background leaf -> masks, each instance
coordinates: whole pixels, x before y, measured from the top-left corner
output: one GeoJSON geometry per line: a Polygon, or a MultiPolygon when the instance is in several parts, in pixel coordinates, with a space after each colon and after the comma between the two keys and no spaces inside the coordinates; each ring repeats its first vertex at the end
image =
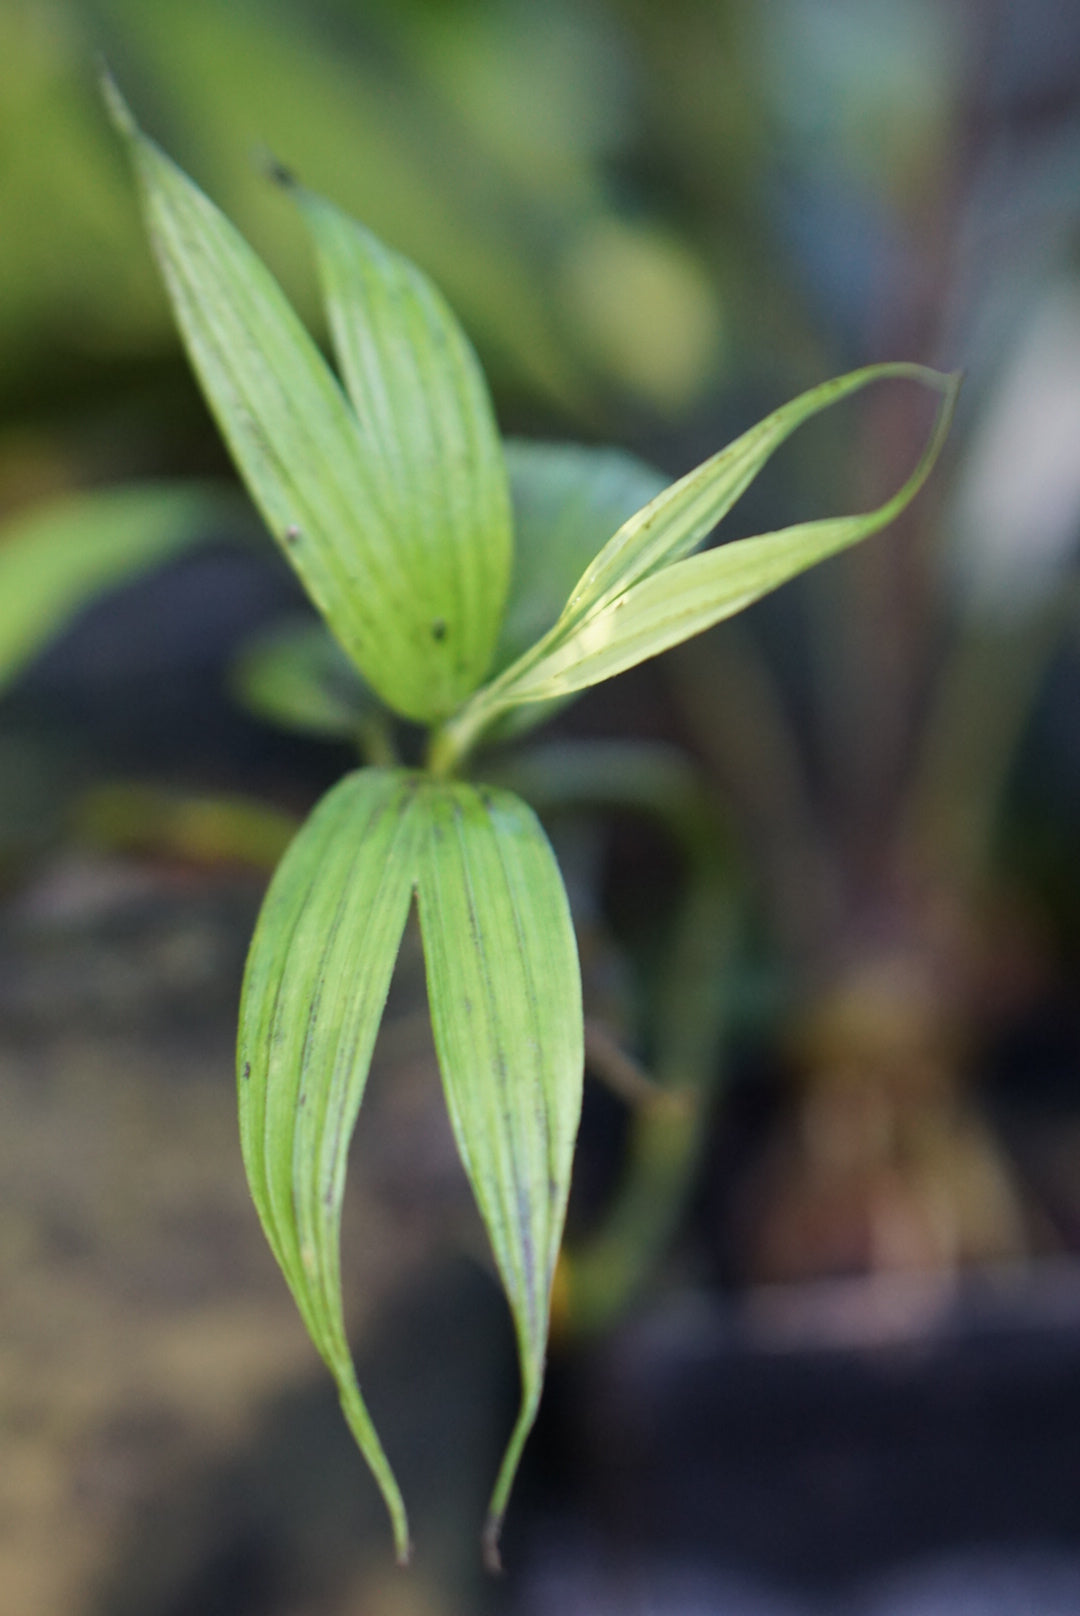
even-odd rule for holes
{"type": "Polygon", "coordinates": [[[667,480],[647,464],[619,450],[512,439],[504,445],[510,480],[514,525],[514,571],[494,666],[501,670],[525,651],[554,625],[584,570],[623,523],[663,489],[667,480]]]}
{"type": "Polygon", "coordinates": [[[497,1534],[524,1443],[534,1421],[541,1393],[553,1273],[562,1232],[580,1109],[584,1057],[580,973],[565,889],[549,844],[533,813],[511,793],[459,784],[430,784],[424,792],[427,823],[420,868],[418,899],[435,1043],[455,1137],[482,1214],[514,1318],[521,1364],[523,1402],[494,1491],[485,1542],[489,1563],[497,1564],[497,1534]]]}
{"type": "Polygon", "coordinates": [[[233,665],[230,680],[235,694],[253,713],[283,727],[334,739],[354,740],[375,704],[371,691],[365,686],[352,662],[345,656],[320,619],[306,616],[274,624],[247,639],[233,665]]]}
{"type": "Polygon", "coordinates": [[[350,774],[327,795],[295,838],[271,882],[249,952],[240,1015],[238,1082],[242,1149],[251,1192],[266,1234],[314,1342],[335,1377],[346,1419],[383,1493],[392,1521],[398,1558],[408,1558],[408,1527],[400,1492],[360,1394],[347,1341],[342,1304],[339,1245],[347,1153],[414,888],[419,828],[414,806],[418,778],[403,771],[369,769],[350,774]]]}
{"type": "MultiPolygon", "coordinates": [[[[345,650],[388,704],[406,716],[424,722],[449,712],[463,689],[459,649],[449,634],[437,632],[427,581],[408,565],[382,494],[382,476],[333,375],[272,276],[223,215],[161,150],[138,130],[114,87],[106,82],[115,121],[128,140],[141,186],[148,229],[191,360],[235,461],[261,513],[345,650]]],[[[439,603],[439,619],[451,622],[457,609],[454,600],[439,603]]]]}
{"type": "MultiPolygon", "coordinates": [[[[573,585],[589,562],[627,518],[664,486],[665,478],[644,463],[623,451],[510,439],[504,446],[509,472],[514,521],[514,567],[506,613],[493,663],[500,671],[522,654],[556,622],[573,585]]],[[[526,705],[504,712],[488,732],[488,741],[501,741],[541,724],[562,704],[563,700],[526,705]]]]}
{"type": "Polygon", "coordinates": [[[194,546],[220,537],[226,523],[235,521],[235,502],[227,490],[189,484],[163,483],[71,494],[21,512],[0,529],[0,691],[84,608],[101,594],[159,566],[194,546]]]}
{"type": "Polygon", "coordinates": [[[450,683],[439,699],[446,706],[456,705],[488,672],[503,612],[510,573],[512,542],[507,472],[487,385],[471,345],[441,294],[421,271],[329,202],[297,186],[296,195],[315,244],[336,353],[379,483],[379,498],[392,523],[396,543],[416,592],[415,608],[449,652],[450,683]]]}

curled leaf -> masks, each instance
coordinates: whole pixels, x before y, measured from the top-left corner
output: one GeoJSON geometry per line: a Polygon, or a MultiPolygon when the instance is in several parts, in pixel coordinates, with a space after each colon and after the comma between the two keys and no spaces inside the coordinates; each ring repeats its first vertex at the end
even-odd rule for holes
{"type": "Polygon", "coordinates": [[[961,380],[920,366],[877,365],[823,385],[770,416],[724,451],[666,489],[623,525],[586,570],[553,628],[462,708],[445,727],[432,758],[441,767],[465,751],[498,715],[521,704],[555,700],[609,678],[680,643],[742,609],[811,566],[877,532],[897,517],[924,484],[945,441],[961,380]],[[918,380],[943,395],[930,441],[912,474],[893,497],[870,513],[807,523],[721,546],[695,556],[690,553],[743,490],[778,444],[803,420],[834,401],[874,381],[891,377],[918,380]]]}

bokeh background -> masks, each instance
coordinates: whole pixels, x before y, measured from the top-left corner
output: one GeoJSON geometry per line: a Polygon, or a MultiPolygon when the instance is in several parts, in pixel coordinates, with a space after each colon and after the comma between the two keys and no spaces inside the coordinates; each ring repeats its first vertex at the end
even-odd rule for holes
{"type": "MultiPolygon", "coordinates": [[[[1068,0],[114,0],[0,0],[0,546],[24,556],[0,604],[0,1601],[19,1616],[586,1616],[648,1611],[666,1616],[1028,1616],[1080,1611],[1080,662],[1080,10],[1068,0]],[[590,1079],[545,1407],[507,1526],[505,1579],[482,1577],[476,1536],[515,1397],[512,1339],[441,1116],[414,946],[406,945],[357,1142],[346,1242],[347,1284],[364,1381],[416,1515],[416,1570],[395,1572],[379,1507],[249,1209],[234,1133],[231,1039],[244,949],[268,870],[300,816],[352,760],[294,585],[247,510],[179,349],[95,77],[104,54],[142,122],[235,220],[322,336],[308,249],[266,162],[281,160],[423,265],[449,295],[482,356],[506,433],[621,447],[675,477],[794,393],[854,366],[899,357],[967,373],[957,423],[933,482],[894,529],[680,651],[581,699],[531,749],[494,760],[543,811],[571,886],[586,972],[590,1079]],[[85,561],[125,522],[137,560],[85,561]],[[19,636],[44,591],[48,632],[19,636]]],[[[929,425],[927,399],[895,383],[813,423],[779,454],[724,527],[730,537],[878,502],[904,479],[929,425]]]]}

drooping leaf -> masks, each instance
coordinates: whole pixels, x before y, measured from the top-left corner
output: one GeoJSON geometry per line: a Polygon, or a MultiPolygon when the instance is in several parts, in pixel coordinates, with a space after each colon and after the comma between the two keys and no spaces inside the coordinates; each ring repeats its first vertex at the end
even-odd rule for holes
{"type": "Polygon", "coordinates": [[[140,185],[147,225],[187,349],[206,396],[254,501],[339,641],[386,704],[417,721],[429,721],[450,712],[475,681],[473,669],[463,663],[457,627],[463,613],[460,598],[433,599],[429,580],[404,550],[383,496],[383,475],[337,382],[270,273],[217,208],[136,125],[111,81],[105,84],[115,122],[127,140],[140,185]]]}
{"type": "Polygon", "coordinates": [[[380,502],[392,520],[396,541],[419,596],[415,609],[451,651],[454,679],[444,699],[454,705],[483,679],[490,664],[507,594],[512,546],[508,474],[487,385],[471,345],[441,294],[420,270],[326,200],[296,186],[295,191],[315,245],[336,353],[354,410],[378,474],[380,502]]]}
{"type": "Polygon", "coordinates": [[[628,520],[583,575],[568,601],[561,622],[567,628],[627,591],[634,584],[694,551],[729,511],[775,451],[803,422],[871,383],[889,378],[915,380],[940,392],[955,391],[958,382],[925,367],[904,363],[886,363],[863,368],[826,382],[780,407],[722,450],[670,486],[628,520]]]}
{"type": "Polygon", "coordinates": [[[960,378],[939,378],[944,395],[931,438],[915,470],[896,494],[867,514],[802,523],[774,533],[735,542],[652,569],[622,593],[609,592],[561,638],[555,630],[552,648],[517,680],[507,679],[513,701],[547,699],[596,684],[676,645],[738,611],[815,564],[861,541],[893,521],[921,488],[941,450],[950,422],[960,378]]]}
{"type": "Polygon", "coordinates": [[[515,552],[511,589],[495,661],[498,671],[510,664],[553,626],[584,570],[625,521],[662,491],[666,480],[647,464],[619,450],[514,439],[504,445],[509,470],[514,522],[515,552]]]}
{"type": "Polygon", "coordinates": [[[826,384],[775,413],[720,454],[667,489],[622,526],[585,573],[552,630],[468,702],[443,731],[432,754],[440,767],[469,747],[498,715],[519,704],[557,699],[611,677],[687,639],[736,612],[809,567],[883,528],[905,508],[929,475],[947,434],[961,379],[912,365],[874,366],[826,384]],[[870,514],[807,523],[730,544],[693,557],[689,554],[742,492],[775,447],[806,417],[873,381],[892,377],[917,380],[943,394],[930,441],[914,472],[894,496],[870,514]]]}
{"type": "Polygon", "coordinates": [[[435,1042],[455,1138],[489,1235],[516,1326],[522,1377],[522,1405],[493,1494],[485,1541],[489,1562],[497,1563],[497,1535],[522,1449],[536,1415],[542,1384],[553,1273],[565,1216],[573,1149],[580,1112],[583,1065],[583,1032],[580,974],[566,894],[551,848],[532,812],[511,793],[463,784],[430,782],[424,792],[426,827],[420,866],[418,901],[435,1042]]]}
{"type": "Polygon", "coordinates": [[[404,1503],[357,1386],[345,1329],[340,1276],[340,1225],[347,1152],[416,879],[419,827],[416,806],[418,778],[404,771],[369,769],[349,775],[324,798],[291,844],[271,883],[251,945],[242,996],[238,1053],[238,1085],[242,1149],[251,1192],[266,1234],[316,1346],[335,1377],[346,1419],[383,1493],[391,1517],[399,1559],[409,1554],[404,1503]]]}
{"type": "Polygon", "coordinates": [[[243,646],[230,672],[233,691],[256,715],[287,728],[335,739],[354,739],[366,714],[374,706],[374,697],[322,621],[312,616],[280,622],[252,636],[243,646]]]}
{"type": "Polygon", "coordinates": [[[226,523],[235,519],[235,505],[227,490],[188,484],[160,483],[66,495],[16,515],[0,529],[0,690],[12,680],[81,610],[99,596],[163,564],[196,545],[220,537],[226,523]]]}

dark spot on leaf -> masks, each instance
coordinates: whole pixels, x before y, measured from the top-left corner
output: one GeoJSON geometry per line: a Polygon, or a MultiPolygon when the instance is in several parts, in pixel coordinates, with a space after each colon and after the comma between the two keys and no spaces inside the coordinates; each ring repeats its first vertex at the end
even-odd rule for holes
{"type": "Polygon", "coordinates": [[[444,619],[438,618],[431,623],[431,633],[433,640],[439,643],[445,640],[447,633],[447,625],[444,619]]]}
{"type": "Polygon", "coordinates": [[[307,1100],[307,1096],[306,1092],[301,1092],[298,1097],[297,1104],[297,1109],[302,1109],[306,1106],[307,1100]]]}
{"type": "Polygon", "coordinates": [[[241,1074],[241,1079],[245,1082],[249,1080],[251,1073],[251,1065],[250,1061],[245,1061],[241,1074]]]}
{"type": "Polygon", "coordinates": [[[300,529],[296,525],[292,525],[286,528],[284,535],[284,540],[287,545],[292,546],[299,542],[301,535],[300,529]]]}
{"type": "Polygon", "coordinates": [[[289,189],[296,187],[298,182],[295,174],[285,165],[271,155],[266,158],[266,170],[269,178],[275,183],[289,189]]]}

